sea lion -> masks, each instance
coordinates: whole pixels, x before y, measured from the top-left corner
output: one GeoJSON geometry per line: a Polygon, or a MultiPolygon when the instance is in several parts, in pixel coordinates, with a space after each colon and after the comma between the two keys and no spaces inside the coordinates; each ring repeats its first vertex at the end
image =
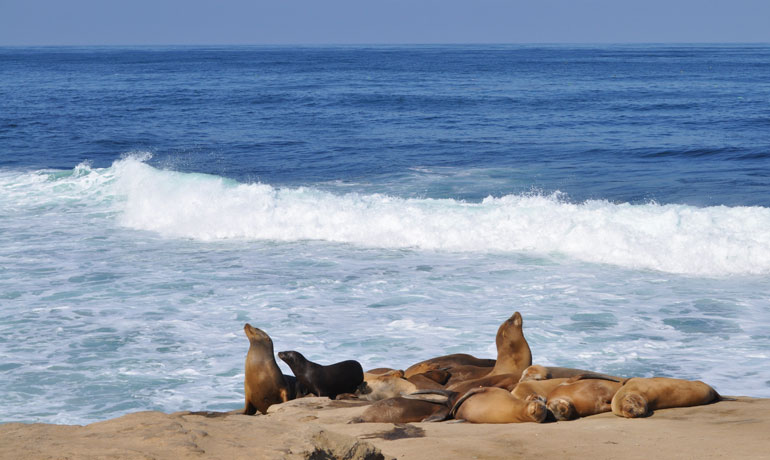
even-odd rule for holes
{"type": "Polygon", "coordinates": [[[365,422],[374,423],[399,423],[420,422],[429,418],[443,420],[449,415],[449,408],[446,402],[422,399],[409,399],[402,397],[395,397],[382,400],[375,403],[365,409],[361,416],[352,419],[349,423],[361,423],[365,422]]]}
{"type": "Polygon", "coordinates": [[[555,388],[569,380],[565,378],[560,378],[558,379],[535,380],[520,382],[519,381],[511,391],[511,394],[518,399],[526,399],[529,397],[536,396],[546,401],[549,393],[555,388]]]}
{"type": "Polygon", "coordinates": [[[472,389],[480,387],[496,387],[505,389],[508,391],[512,391],[518,383],[520,376],[517,372],[516,374],[503,374],[483,377],[478,379],[469,380],[457,382],[447,386],[445,389],[456,392],[462,395],[472,389]]]}
{"type": "Polygon", "coordinates": [[[405,377],[408,378],[414,375],[423,373],[437,369],[445,369],[450,370],[454,367],[470,365],[480,367],[492,367],[496,364],[494,359],[481,359],[468,354],[458,353],[433,358],[414,364],[405,370],[405,377]]]}
{"type": "Polygon", "coordinates": [[[543,422],[548,414],[545,403],[539,399],[529,400],[516,399],[508,390],[494,387],[473,388],[456,401],[451,411],[452,416],[459,420],[465,420],[472,423],[498,423],[543,422]]]}
{"type": "Polygon", "coordinates": [[[444,384],[446,383],[450,376],[449,372],[444,370],[438,370],[438,369],[414,375],[408,378],[407,380],[414,384],[419,389],[439,389],[444,388],[444,384]]]}
{"type": "Polygon", "coordinates": [[[406,394],[412,393],[420,389],[415,384],[403,378],[403,371],[397,371],[379,375],[377,374],[364,373],[364,382],[359,385],[355,393],[359,399],[370,401],[379,401],[385,399],[397,397],[406,394]]]}
{"type": "Polygon", "coordinates": [[[245,399],[245,405],[243,413],[247,415],[254,415],[258,409],[264,415],[270,405],[288,401],[290,397],[290,389],[274,358],[272,339],[265,332],[246,323],[244,327],[244,331],[251,344],[245,360],[245,377],[244,381],[245,399]]]}
{"type": "Polygon", "coordinates": [[[654,378],[632,378],[625,380],[612,399],[611,404],[612,412],[616,415],[630,418],[643,417],[650,414],[653,410],[677,407],[685,407],[708,404],[720,400],[720,396],[713,388],[701,381],[693,381],[670,378],[658,377],[654,378]]]}
{"type": "Polygon", "coordinates": [[[530,348],[523,334],[523,320],[520,312],[516,312],[501,324],[496,335],[497,360],[491,369],[477,366],[464,366],[450,370],[451,376],[447,383],[448,387],[458,382],[506,374],[517,374],[516,381],[520,379],[522,372],[532,364],[532,357],[530,348]]]}
{"type": "MultiPolygon", "coordinates": [[[[566,382],[553,388],[547,395],[547,406],[557,420],[561,421],[574,419],[611,411],[611,402],[615,394],[622,385],[621,381],[614,381],[603,379],[581,379],[571,378],[566,382]]],[[[521,384],[526,384],[534,382],[524,382],[521,384]]]]}
{"type": "Polygon", "coordinates": [[[335,399],[338,394],[349,393],[354,393],[364,379],[362,366],[356,360],[348,360],[325,366],[307,360],[301,353],[294,351],[283,351],[278,353],[279,358],[288,364],[300,383],[306,387],[309,391],[317,396],[327,396],[331,399],[335,399]]]}
{"type": "Polygon", "coordinates": [[[558,378],[569,378],[581,375],[587,378],[607,379],[611,380],[622,381],[623,378],[581,369],[536,365],[532,365],[523,370],[520,382],[536,380],[544,380],[558,378]]]}
{"type": "Polygon", "coordinates": [[[368,370],[365,371],[365,375],[366,373],[373,374],[384,374],[396,372],[401,372],[403,375],[403,370],[398,370],[391,368],[382,367],[380,368],[376,368],[368,370]]]}

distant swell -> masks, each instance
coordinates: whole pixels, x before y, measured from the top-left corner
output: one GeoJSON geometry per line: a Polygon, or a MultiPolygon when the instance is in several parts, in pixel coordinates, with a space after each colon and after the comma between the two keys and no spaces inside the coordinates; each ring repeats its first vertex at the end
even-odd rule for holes
{"type": "Polygon", "coordinates": [[[171,238],[187,238],[205,241],[232,239],[288,241],[318,240],[379,248],[409,248],[438,251],[561,254],[581,261],[683,274],[713,276],[770,273],[770,209],[762,207],[696,207],[683,205],[619,204],[596,200],[576,204],[564,201],[557,195],[511,195],[470,203],[449,199],[408,199],[376,194],[334,194],[307,187],[277,188],[263,184],[243,184],[216,176],[158,170],[133,157],[115,162],[112,167],[84,174],[81,167],[65,179],[71,182],[81,181],[91,194],[108,196],[120,224],[129,228],[152,231],[171,238]]]}

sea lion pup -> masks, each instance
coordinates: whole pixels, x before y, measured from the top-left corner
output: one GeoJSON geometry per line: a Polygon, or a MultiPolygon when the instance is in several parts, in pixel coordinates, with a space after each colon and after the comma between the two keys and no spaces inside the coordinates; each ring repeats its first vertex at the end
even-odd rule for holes
{"type": "Polygon", "coordinates": [[[581,375],[585,378],[592,378],[622,381],[624,378],[580,369],[535,365],[531,365],[523,371],[520,381],[522,382],[536,380],[544,380],[558,378],[569,378],[581,375]]]}
{"type": "Polygon", "coordinates": [[[349,393],[354,393],[364,379],[362,366],[356,360],[348,360],[325,366],[307,360],[301,353],[294,351],[284,351],[278,353],[278,357],[288,364],[300,383],[306,387],[309,391],[317,396],[327,396],[331,399],[335,399],[338,394],[349,393]]]}
{"type": "Polygon", "coordinates": [[[545,403],[539,399],[525,400],[516,398],[507,390],[494,387],[473,388],[456,401],[450,413],[454,418],[474,423],[501,423],[542,422],[546,419],[547,411],[545,403]]]}
{"type": "Polygon", "coordinates": [[[381,374],[364,373],[364,382],[359,385],[354,394],[360,399],[370,401],[379,401],[385,399],[392,398],[417,391],[419,388],[413,383],[403,378],[403,370],[381,374]]]}
{"type": "Polygon", "coordinates": [[[720,396],[713,388],[701,381],[692,381],[669,378],[659,377],[655,378],[632,378],[625,380],[612,399],[611,404],[612,412],[616,415],[631,418],[642,417],[651,414],[653,410],[677,407],[686,407],[707,404],[721,400],[720,396]]]}
{"type": "Polygon", "coordinates": [[[290,397],[290,390],[284,377],[276,362],[274,357],[272,340],[265,332],[246,323],[244,327],[244,331],[251,344],[245,360],[245,377],[244,381],[245,399],[245,405],[243,413],[247,415],[254,415],[258,409],[264,415],[270,405],[288,401],[290,397]]]}
{"type": "MultiPolygon", "coordinates": [[[[547,394],[547,407],[558,421],[570,420],[611,411],[611,402],[613,397],[623,384],[619,381],[589,378],[585,379],[572,378],[554,388],[547,394]]],[[[522,385],[526,384],[534,382],[523,382],[522,385]]]]}
{"type": "Polygon", "coordinates": [[[470,365],[480,367],[492,367],[496,364],[494,359],[480,359],[468,354],[458,353],[460,354],[452,354],[433,358],[414,364],[405,370],[405,377],[408,378],[414,375],[423,373],[437,369],[445,369],[449,370],[454,367],[470,365]]]}
{"type": "Polygon", "coordinates": [[[395,397],[378,401],[365,409],[361,416],[352,419],[349,423],[401,423],[420,422],[429,419],[443,420],[447,418],[450,410],[447,401],[440,401],[425,399],[408,399],[404,397],[395,397]]]}
{"type": "MultiPolygon", "coordinates": [[[[450,370],[451,376],[447,383],[448,387],[458,382],[506,374],[513,374],[517,383],[521,376],[522,372],[532,364],[532,357],[530,348],[523,334],[523,320],[520,312],[515,312],[512,316],[502,323],[496,335],[497,359],[492,369],[469,366],[465,366],[450,370]]],[[[480,382],[479,386],[484,386],[480,382]]]]}

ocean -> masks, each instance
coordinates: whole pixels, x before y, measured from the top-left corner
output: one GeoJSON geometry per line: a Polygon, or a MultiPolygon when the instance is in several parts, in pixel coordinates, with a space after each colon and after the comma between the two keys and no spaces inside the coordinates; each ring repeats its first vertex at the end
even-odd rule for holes
{"type": "Polygon", "coordinates": [[[520,310],[535,363],[583,368],[623,376],[665,376],[706,381],[724,395],[770,396],[770,45],[568,45],[452,46],[186,47],[76,47],[0,48],[0,382],[0,422],[89,423],[140,410],[232,410],[243,406],[243,363],[249,344],[241,328],[247,322],[268,332],[278,350],[297,350],[321,364],[356,358],[365,367],[404,367],[428,357],[459,352],[494,358],[497,326],[520,310]]]}

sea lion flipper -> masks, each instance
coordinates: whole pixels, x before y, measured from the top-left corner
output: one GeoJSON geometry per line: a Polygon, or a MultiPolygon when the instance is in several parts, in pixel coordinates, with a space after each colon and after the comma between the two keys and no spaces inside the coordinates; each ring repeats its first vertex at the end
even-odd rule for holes
{"type": "Polygon", "coordinates": [[[279,391],[280,399],[281,397],[282,402],[286,402],[290,400],[291,399],[287,388],[281,388],[279,391]]]}
{"type": "Polygon", "coordinates": [[[448,419],[449,417],[449,408],[446,408],[422,420],[422,422],[440,422],[448,419]]]}

